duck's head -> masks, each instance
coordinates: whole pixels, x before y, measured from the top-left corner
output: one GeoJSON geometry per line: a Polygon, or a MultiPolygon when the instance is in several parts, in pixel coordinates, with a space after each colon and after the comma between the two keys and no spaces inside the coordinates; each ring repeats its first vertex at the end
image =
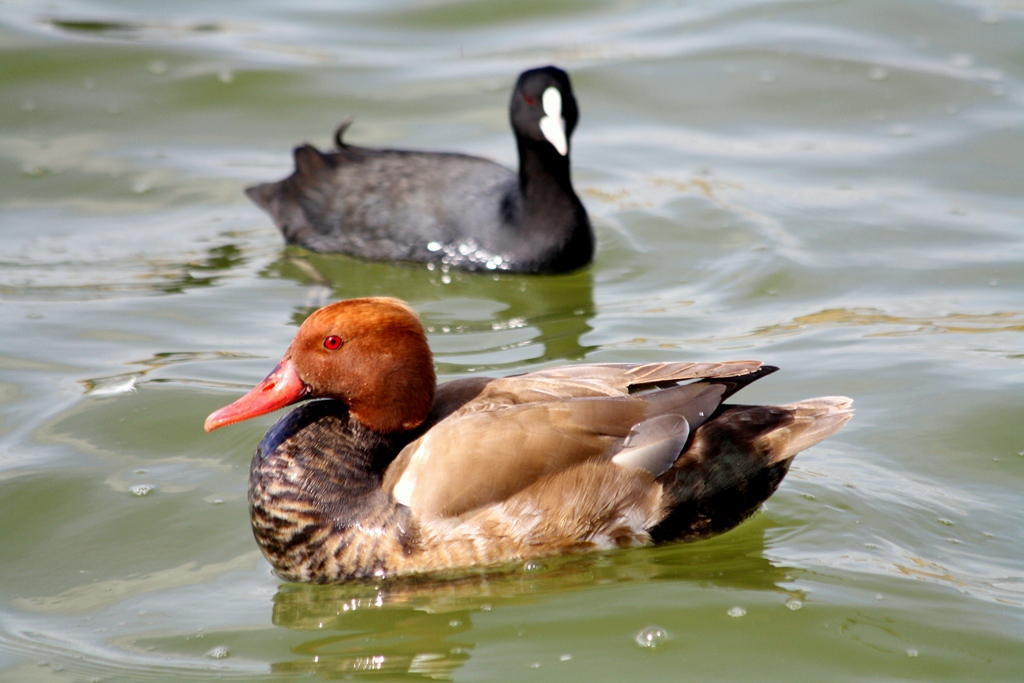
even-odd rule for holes
{"type": "Polygon", "coordinates": [[[432,405],[436,379],[424,329],[413,309],[401,300],[381,297],[346,300],[329,305],[314,312],[300,327],[291,345],[278,365],[265,379],[239,400],[210,414],[204,425],[206,432],[267,413],[305,399],[330,398],[345,402],[351,415],[379,434],[413,430],[424,421],[432,405]]]}

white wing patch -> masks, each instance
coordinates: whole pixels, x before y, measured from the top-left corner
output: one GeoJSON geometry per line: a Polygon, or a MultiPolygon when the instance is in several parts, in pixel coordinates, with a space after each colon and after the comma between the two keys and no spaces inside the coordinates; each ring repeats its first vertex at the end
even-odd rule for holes
{"type": "Polygon", "coordinates": [[[408,463],[404,472],[394,486],[392,493],[398,503],[413,507],[413,497],[419,475],[425,463],[429,449],[429,442],[432,436],[429,431],[420,440],[408,463]]]}
{"type": "Polygon", "coordinates": [[[542,104],[545,115],[540,120],[539,124],[542,134],[563,157],[568,153],[568,141],[565,134],[565,121],[562,115],[562,100],[560,91],[553,86],[549,86],[542,94],[542,104]]]}

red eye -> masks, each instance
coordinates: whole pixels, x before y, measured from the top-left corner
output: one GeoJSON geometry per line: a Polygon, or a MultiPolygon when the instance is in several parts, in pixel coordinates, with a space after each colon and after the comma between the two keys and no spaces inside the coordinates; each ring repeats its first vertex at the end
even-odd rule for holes
{"type": "Polygon", "coordinates": [[[324,347],[329,350],[336,350],[342,346],[342,340],[339,336],[335,335],[331,335],[326,338],[323,343],[324,347]]]}
{"type": "Polygon", "coordinates": [[[527,105],[531,107],[536,105],[537,101],[533,96],[528,94],[524,94],[524,100],[527,105]]]}

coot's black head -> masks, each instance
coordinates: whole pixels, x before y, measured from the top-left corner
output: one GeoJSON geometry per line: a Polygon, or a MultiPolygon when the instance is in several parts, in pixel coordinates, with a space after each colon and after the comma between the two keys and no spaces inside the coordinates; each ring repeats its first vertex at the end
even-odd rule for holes
{"type": "Polygon", "coordinates": [[[521,74],[513,91],[510,107],[510,119],[517,137],[549,144],[562,156],[568,156],[568,142],[578,120],[578,110],[568,74],[553,65],[525,71],[521,74]]]}

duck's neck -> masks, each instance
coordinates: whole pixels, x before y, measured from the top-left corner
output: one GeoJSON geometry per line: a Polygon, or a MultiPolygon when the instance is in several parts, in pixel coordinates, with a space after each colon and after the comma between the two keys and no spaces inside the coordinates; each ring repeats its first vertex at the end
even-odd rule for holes
{"type": "Polygon", "coordinates": [[[315,401],[302,405],[283,418],[268,432],[258,448],[250,469],[249,504],[254,535],[263,553],[284,579],[307,582],[327,582],[386,575],[389,571],[389,558],[406,551],[414,530],[407,510],[381,489],[381,472],[413,435],[381,435],[370,430],[350,416],[344,405],[335,401],[315,401]]]}
{"type": "Polygon", "coordinates": [[[540,266],[547,270],[570,270],[584,265],[592,259],[594,245],[592,232],[586,212],[572,186],[568,156],[561,156],[548,144],[519,139],[518,144],[520,161],[519,178],[520,191],[523,199],[524,229],[533,241],[548,237],[551,241],[550,250],[553,256],[540,266]],[[559,229],[565,225],[572,225],[572,230],[566,233],[559,229]]]}

